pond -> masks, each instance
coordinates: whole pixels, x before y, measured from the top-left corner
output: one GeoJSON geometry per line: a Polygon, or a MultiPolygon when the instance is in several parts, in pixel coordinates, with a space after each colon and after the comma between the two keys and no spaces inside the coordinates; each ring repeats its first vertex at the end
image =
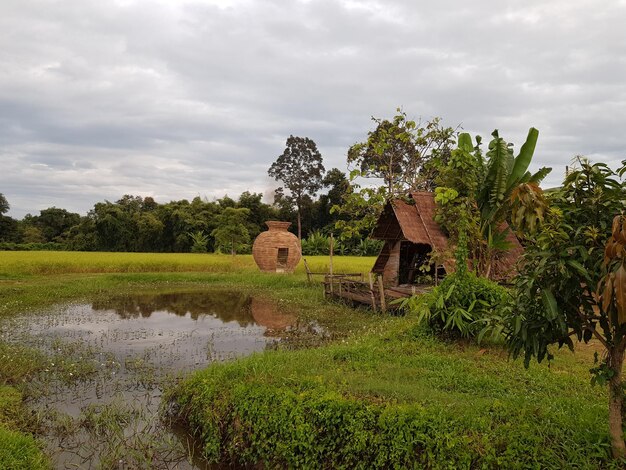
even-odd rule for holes
{"type": "Polygon", "coordinates": [[[304,329],[310,335],[324,335],[315,325],[299,325],[296,315],[281,313],[271,301],[231,291],[212,290],[161,294],[142,294],[118,296],[90,303],[64,306],[42,314],[30,314],[7,319],[0,324],[0,333],[4,341],[37,348],[46,354],[45,370],[29,385],[30,407],[37,416],[55,468],[169,468],[186,469],[207,468],[200,460],[192,439],[185,432],[170,426],[159,412],[163,390],[190,372],[216,361],[228,360],[272,347],[280,340],[304,329]]]}

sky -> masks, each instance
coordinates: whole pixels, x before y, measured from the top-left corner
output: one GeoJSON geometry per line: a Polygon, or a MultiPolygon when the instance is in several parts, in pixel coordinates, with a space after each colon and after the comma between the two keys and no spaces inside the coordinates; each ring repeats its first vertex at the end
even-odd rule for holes
{"type": "Polygon", "coordinates": [[[532,168],[554,167],[544,186],[557,186],[574,156],[584,155],[615,167],[625,158],[626,94],[626,0],[423,1],[290,0],[0,0],[0,189],[12,207],[8,215],[18,218],[54,206],[85,214],[96,202],[118,200],[125,194],[150,196],[163,203],[178,199],[236,197],[245,190],[269,195],[278,184],[267,176],[267,169],[282,152],[288,135],[307,136],[317,143],[327,168],[346,170],[346,150],[374,128],[371,117],[392,118],[399,106],[410,118],[426,120],[438,116],[448,125],[488,138],[494,128],[518,150],[531,126],[541,131],[532,168]]]}

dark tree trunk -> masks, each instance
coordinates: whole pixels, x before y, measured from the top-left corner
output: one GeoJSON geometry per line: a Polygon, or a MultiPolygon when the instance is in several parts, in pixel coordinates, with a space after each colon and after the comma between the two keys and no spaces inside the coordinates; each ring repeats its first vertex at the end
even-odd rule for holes
{"type": "Polygon", "coordinates": [[[609,382],[609,428],[612,452],[614,458],[622,458],[626,456],[626,447],[623,436],[623,425],[622,418],[623,398],[624,394],[622,386],[622,368],[624,360],[624,346],[620,345],[611,349],[609,353],[609,367],[614,373],[609,382]]]}

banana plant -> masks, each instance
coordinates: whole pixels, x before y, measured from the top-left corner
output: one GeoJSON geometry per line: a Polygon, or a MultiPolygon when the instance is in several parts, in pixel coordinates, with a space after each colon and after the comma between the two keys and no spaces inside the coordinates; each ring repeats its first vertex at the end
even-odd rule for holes
{"type": "Polygon", "coordinates": [[[481,217],[481,233],[485,242],[484,256],[482,261],[484,274],[489,277],[493,257],[497,251],[507,249],[506,236],[507,229],[502,228],[504,222],[512,210],[512,201],[511,197],[521,185],[528,184],[537,185],[552,169],[544,167],[532,175],[528,170],[533,157],[538,137],[538,130],[531,127],[525,142],[522,146],[518,155],[514,157],[513,146],[500,137],[496,129],[492,134],[493,138],[486,153],[487,161],[485,178],[481,183],[477,196],[477,202],[481,217]]]}

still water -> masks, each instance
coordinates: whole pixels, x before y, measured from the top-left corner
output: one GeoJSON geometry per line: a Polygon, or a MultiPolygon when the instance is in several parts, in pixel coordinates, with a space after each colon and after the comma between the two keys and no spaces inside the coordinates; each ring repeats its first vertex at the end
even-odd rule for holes
{"type": "Polygon", "coordinates": [[[45,370],[30,384],[32,411],[38,415],[54,468],[164,468],[189,469],[206,468],[192,439],[185,433],[168,424],[160,407],[163,390],[173,385],[186,374],[214,362],[227,360],[263,350],[279,341],[281,336],[301,328],[295,315],[280,312],[271,301],[231,291],[212,290],[174,293],[125,295],[83,304],[64,306],[42,314],[20,316],[1,322],[0,331],[3,340],[38,348],[49,357],[45,370]]]}

